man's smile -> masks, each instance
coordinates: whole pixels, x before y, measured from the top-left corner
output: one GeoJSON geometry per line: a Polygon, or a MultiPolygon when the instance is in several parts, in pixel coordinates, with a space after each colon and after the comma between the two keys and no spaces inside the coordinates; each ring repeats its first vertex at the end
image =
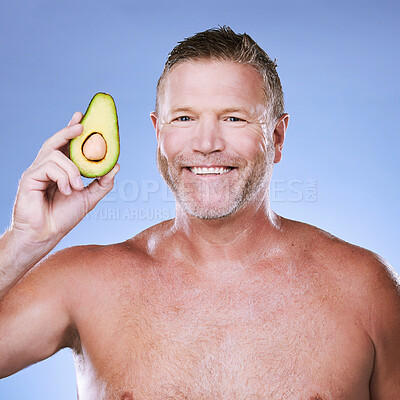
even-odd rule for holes
{"type": "Polygon", "coordinates": [[[233,169],[233,167],[219,166],[195,166],[191,167],[187,167],[191,172],[197,175],[211,175],[209,174],[218,175],[225,174],[229,172],[233,169]]]}

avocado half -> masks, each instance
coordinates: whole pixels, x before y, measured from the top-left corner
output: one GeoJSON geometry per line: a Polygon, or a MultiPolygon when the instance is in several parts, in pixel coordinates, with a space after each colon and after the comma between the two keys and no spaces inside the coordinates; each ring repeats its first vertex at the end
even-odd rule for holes
{"type": "Polygon", "coordinates": [[[71,140],[69,150],[70,158],[77,166],[82,176],[93,178],[102,176],[109,172],[117,162],[120,150],[118,121],[117,112],[114,100],[109,94],[103,93],[97,93],[92,99],[80,123],[83,125],[83,131],[81,135],[71,140]],[[88,141],[100,143],[101,151],[87,158],[88,152],[83,150],[91,146],[88,141]]]}

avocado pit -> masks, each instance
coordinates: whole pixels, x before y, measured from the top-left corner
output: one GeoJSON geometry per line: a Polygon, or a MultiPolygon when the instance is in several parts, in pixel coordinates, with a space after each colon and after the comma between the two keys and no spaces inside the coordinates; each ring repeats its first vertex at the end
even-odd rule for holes
{"type": "Polygon", "coordinates": [[[107,145],[105,140],[101,134],[97,132],[93,132],[93,133],[89,135],[82,145],[82,152],[85,158],[91,161],[97,162],[102,160],[105,156],[107,151],[107,145]]]}

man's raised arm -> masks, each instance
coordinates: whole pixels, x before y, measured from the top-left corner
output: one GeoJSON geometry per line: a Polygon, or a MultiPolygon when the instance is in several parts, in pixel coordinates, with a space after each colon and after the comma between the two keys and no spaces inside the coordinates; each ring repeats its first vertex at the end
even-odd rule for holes
{"type": "Polygon", "coordinates": [[[115,175],[119,169],[118,164],[106,175],[84,187],[78,168],[67,156],[69,140],[79,135],[82,131],[82,127],[79,123],[82,117],[82,113],[75,113],[67,127],[59,131],[45,142],[33,163],[24,173],[21,178],[14,206],[11,225],[0,239],[0,377],[6,376],[47,357],[57,351],[68,327],[68,320],[62,297],[57,295],[57,286],[56,269],[50,275],[49,270],[68,259],[64,256],[58,256],[56,264],[52,257],[44,262],[43,269],[47,272],[39,274],[34,271],[15,290],[11,290],[25,274],[54,248],[59,241],[112,189],[115,175]]]}

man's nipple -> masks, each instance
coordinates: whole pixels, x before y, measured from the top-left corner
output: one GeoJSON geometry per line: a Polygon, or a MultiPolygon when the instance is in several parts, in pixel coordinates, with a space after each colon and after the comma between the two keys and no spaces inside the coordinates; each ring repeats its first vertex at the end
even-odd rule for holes
{"type": "Polygon", "coordinates": [[[122,395],[120,400],[134,400],[132,395],[130,393],[126,392],[125,391],[122,395]]]}

